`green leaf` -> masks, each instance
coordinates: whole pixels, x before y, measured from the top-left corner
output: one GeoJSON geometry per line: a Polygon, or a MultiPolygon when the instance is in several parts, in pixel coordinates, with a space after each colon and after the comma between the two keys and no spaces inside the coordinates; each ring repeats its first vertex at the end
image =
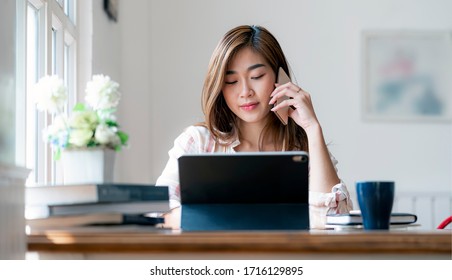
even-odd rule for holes
{"type": "Polygon", "coordinates": [[[129,137],[127,133],[126,135],[126,133],[122,131],[118,131],[117,134],[120,139],[122,145],[126,145],[129,137]]]}
{"type": "Polygon", "coordinates": [[[90,140],[87,145],[87,147],[94,147],[98,146],[98,145],[93,138],[91,139],[90,140]]]}
{"type": "Polygon", "coordinates": [[[105,123],[107,126],[112,127],[118,127],[118,123],[116,121],[110,120],[106,120],[105,123]]]}
{"type": "Polygon", "coordinates": [[[87,110],[86,109],[86,108],[85,104],[79,103],[78,103],[74,106],[73,111],[79,111],[79,112],[87,110]]]}

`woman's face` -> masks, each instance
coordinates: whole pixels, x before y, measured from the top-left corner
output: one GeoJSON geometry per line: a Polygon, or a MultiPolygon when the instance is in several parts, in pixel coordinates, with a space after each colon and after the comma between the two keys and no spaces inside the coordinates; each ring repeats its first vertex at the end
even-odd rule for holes
{"type": "Polygon", "coordinates": [[[270,96],[275,87],[276,78],[274,73],[267,61],[259,54],[248,47],[239,51],[233,58],[228,65],[224,79],[225,81],[222,89],[223,95],[228,106],[232,112],[242,120],[249,123],[263,122],[269,113],[271,108],[269,104],[270,96]]]}

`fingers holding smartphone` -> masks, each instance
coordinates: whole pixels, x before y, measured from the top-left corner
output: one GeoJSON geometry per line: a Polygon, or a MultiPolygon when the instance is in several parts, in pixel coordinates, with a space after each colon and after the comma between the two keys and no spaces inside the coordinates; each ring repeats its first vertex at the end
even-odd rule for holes
{"type": "MultiPolygon", "coordinates": [[[[288,121],[289,113],[289,106],[285,106],[275,111],[274,112],[280,120],[284,125],[287,125],[288,121]]],[[[291,81],[289,77],[285,71],[280,67],[279,69],[277,81],[278,84],[281,85],[285,84],[291,81]]],[[[282,97],[277,98],[275,102],[274,103],[274,107],[282,103],[284,100],[289,99],[289,97],[285,95],[281,96],[282,97]]]]}
{"type": "Polygon", "coordinates": [[[309,126],[313,124],[318,122],[311,99],[311,95],[307,92],[303,90],[298,86],[290,82],[282,85],[278,84],[275,86],[277,86],[271,95],[271,98],[269,104],[274,104],[274,106],[271,110],[275,112],[279,112],[283,110],[283,108],[287,108],[288,117],[292,118],[297,124],[305,129],[309,126]],[[279,101],[277,104],[277,99],[279,101]]]}
{"type": "Polygon", "coordinates": [[[308,123],[316,122],[316,118],[309,93],[305,92],[297,85],[293,84],[288,76],[281,67],[278,74],[277,86],[271,96],[269,104],[273,104],[273,108],[271,109],[278,117],[284,125],[287,125],[289,116],[300,126],[305,127],[307,122],[308,123]]]}

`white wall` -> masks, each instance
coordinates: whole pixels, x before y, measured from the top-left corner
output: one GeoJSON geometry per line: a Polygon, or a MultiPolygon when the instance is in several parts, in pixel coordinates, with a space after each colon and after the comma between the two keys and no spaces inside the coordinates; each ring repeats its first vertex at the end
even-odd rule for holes
{"type": "Polygon", "coordinates": [[[114,81],[119,81],[121,77],[121,46],[120,25],[113,21],[109,20],[103,9],[103,0],[94,0],[92,5],[93,19],[93,33],[92,42],[93,46],[92,53],[92,74],[102,74],[109,75],[114,81]]]}
{"type": "Polygon", "coordinates": [[[120,1],[119,18],[118,23],[121,29],[121,47],[122,51],[121,68],[121,90],[123,98],[120,105],[121,118],[120,123],[123,127],[130,137],[130,147],[122,151],[119,155],[117,165],[119,172],[118,180],[128,182],[143,182],[152,183],[156,180],[153,176],[153,169],[154,155],[153,148],[155,136],[152,132],[152,128],[154,116],[152,111],[154,94],[150,89],[150,85],[153,80],[151,76],[150,67],[150,47],[151,43],[149,38],[150,22],[151,15],[150,12],[150,1],[144,0],[135,0],[131,1],[120,1]]]}
{"type": "Polygon", "coordinates": [[[298,82],[312,94],[317,113],[332,151],[339,161],[339,173],[354,195],[354,182],[363,179],[383,179],[396,181],[398,191],[452,191],[452,125],[448,123],[370,122],[361,118],[361,32],[366,29],[387,30],[411,29],[416,30],[452,30],[452,0],[375,0],[371,1],[349,0],[247,0],[212,1],[206,0],[176,0],[158,1],[134,0],[120,2],[120,22],[122,34],[121,51],[121,86],[124,96],[120,120],[131,135],[131,148],[120,155],[123,159],[118,175],[120,181],[154,182],[166,163],[168,150],[172,145],[174,138],[187,126],[202,119],[200,104],[200,94],[210,55],[221,36],[232,27],[242,24],[258,24],[267,27],[279,40],[286,53],[298,82]]]}

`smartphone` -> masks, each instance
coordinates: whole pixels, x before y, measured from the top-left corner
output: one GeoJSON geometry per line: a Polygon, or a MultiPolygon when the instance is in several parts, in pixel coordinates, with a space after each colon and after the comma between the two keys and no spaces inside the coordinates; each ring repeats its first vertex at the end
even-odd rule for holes
{"type": "MultiPolygon", "coordinates": [[[[284,125],[287,125],[288,121],[289,109],[288,105],[287,107],[282,108],[274,112],[284,125]]],[[[286,83],[291,81],[289,77],[285,71],[280,66],[278,73],[277,83],[280,85],[286,84],[286,83]]],[[[278,98],[274,105],[275,106],[279,104],[283,101],[287,99],[289,99],[289,97],[285,96],[284,97],[278,98]]]]}

